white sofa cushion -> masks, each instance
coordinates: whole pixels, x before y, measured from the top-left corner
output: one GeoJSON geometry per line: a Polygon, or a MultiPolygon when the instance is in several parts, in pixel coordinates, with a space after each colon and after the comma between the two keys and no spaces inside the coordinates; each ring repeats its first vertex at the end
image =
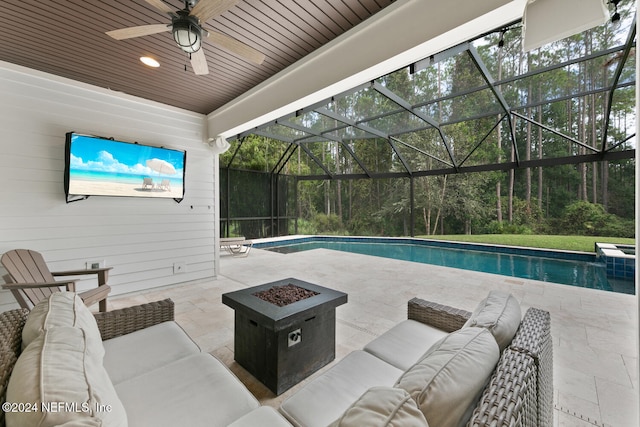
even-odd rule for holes
{"type": "Polygon", "coordinates": [[[177,360],[114,386],[127,412],[130,427],[148,426],[159,427],[187,426],[192,427],[219,427],[226,426],[259,406],[258,402],[255,398],[225,365],[208,353],[199,353],[177,360]]]}
{"type": "Polygon", "coordinates": [[[268,406],[262,406],[239,418],[227,427],[291,427],[290,423],[272,407],[268,406]]]}
{"type": "Polygon", "coordinates": [[[177,360],[201,352],[200,348],[192,340],[188,335],[176,322],[168,321],[128,334],[117,337],[103,342],[105,351],[104,366],[114,385],[126,380],[140,375],[177,360]]]}
{"type": "Polygon", "coordinates": [[[464,425],[471,416],[472,410],[498,361],[500,353],[496,341],[488,330],[483,328],[468,327],[451,333],[434,345],[419,362],[403,374],[395,386],[405,389],[417,403],[430,425],[441,427],[455,427],[464,425]]]}
{"type": "Polygon", "coordinates": [[[62,424],[57,425],[56,427],[103,427],[102,423],[98,420],[94,419],[90,419],[86,418],[87,419],[68,421],[62,424]]]}
{"type": "Polygon", "coordinates": [[[292,396],[285,400],[279,409],[294,426],[303,427],[325,427],[340,417],[349,406],[354,402],[368,389],[375,386],[392,386],[402,374],[401,370],[362,350],[356,350],[347,355],[338,363],[307,384],[292,396]]]}
{"type": "Polygon", "coordinates": [[[390,387],[373,387],[365,392],[341,417],[328,427],[428,427],[427,421],[415,402],[404,389],[390,387]]]}
{"type": "Polygon", "coordinates": [[[364,350],[400,369],[405,371],[418,361],[433,344],[448,334],[441,330],[414,320],[405,320],[398,324],[375,339],[365,346],[364,350]]]}
{"type": "Polygon", "coordinates": [[[76,327],[85,330],[90,349],[100,355],[104,355],[104,349],[102,343],[101,335],[94,316],[79,297],[74,292],[55,292],[48,298],[41,301],[33,307],[28,317],[22,333],[22,346],[23,350],[45,330],[52,327],[64,326],[69,327],[76,327]]]}
{"type": "Polygon", "coordinates": [[[127,415],[102,364],[102,359],[88,352],[88,337],[83,329],[68,327],[56,327],[47,329],[28,345],[19,358],[15,366],[8,385],[7,394],[7,401],[36,403],[38,412],[12,412],[6,414],[7,425],[15,427],[38,426],[43,427],[69,423],[75,425],[101,425],[113,427],[127,427],[127,415]]]}
{"type": "Polygon", "coordinates": [[[507,292],[496,290],[492,290],[486,298],[479,303],[464,327],[480,327],[488,329],[492,334],[496,340],[501,351],[509,345],[518,330],[522,316],[520,306],[514,296],[507,292]]]}

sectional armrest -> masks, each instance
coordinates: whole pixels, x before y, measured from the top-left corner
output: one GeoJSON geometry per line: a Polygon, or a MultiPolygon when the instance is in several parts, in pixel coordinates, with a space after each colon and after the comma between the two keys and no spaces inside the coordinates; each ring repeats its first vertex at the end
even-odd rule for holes
{"type": "MultiPolygon", "coordinates": [[[[8,382],[14,366],[21,352],[22,338],[22,330],[25,324],[29,311],[23,308],[7,311],[0,314],[0,403],[6,402],[6,393],[8,382]]],[[[5,426],[5,411],[0,411],[0,426],[5,426]]]]}
{"type": "Polygon", "coordinates": [[[429,325],[446,332],[452,332],[461,328],[470,317],[472,313],[465,310],[458,309],[417,298],[413,298],[408,303],[408,319],[417,321],[429,325]]]}
{"type": "Polygon", "coordinates": [[[553,425],[553,363],[550,312],[534,308],[528,308],[517,332],[509,347],[505,349],[488,385],[484,391],[468,425],[472,427],[481,426],[510,426],[514,425],[533,426],[546,426],[553,425]]]}
{"type": "Polygon", "coordinates": [[[103,341],[104,340],[127,334],[167,321],[174,321],[174,304],[171,298],[159,301],[153,302],[106,312],[94,313],[103,341]]]}
{"type": "Polygon", "coordinates": [[[551,332],[551,321],[550,312],[532,307],[527,310],[517,333],[510,345],[510,349],[527,355],[533,359],[537,374],[537,393],[538,425],[553,425],[553,346],[551,332]]]}
{"type": "Polygon", "coordinates": [[[527,355],[507,348],[503,352],[493,373],[466,427],[477,427],[494,426],[498,427],[517,426],[546,426],[553,425],[553,417],[550,424],[538,422],[538,401],[536,368],[533,359],[527,355]]]}

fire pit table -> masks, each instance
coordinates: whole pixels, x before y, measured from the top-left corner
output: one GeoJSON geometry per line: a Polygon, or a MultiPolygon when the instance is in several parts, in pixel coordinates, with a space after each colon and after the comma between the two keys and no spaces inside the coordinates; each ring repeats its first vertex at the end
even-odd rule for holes
{"type": "Polygon", "coordinates": [[[223,294],[221,302],[235,310],[234,359],[277,395],[282,393],[330,362],[335,359],[335,308],[347,302],[348,294],[292,278],[223,294]]]}

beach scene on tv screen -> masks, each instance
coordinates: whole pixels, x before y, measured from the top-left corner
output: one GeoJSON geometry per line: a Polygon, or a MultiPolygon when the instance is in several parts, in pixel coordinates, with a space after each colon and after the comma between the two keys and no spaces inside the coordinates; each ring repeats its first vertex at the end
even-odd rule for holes
{"type": "Polygon", "coordinates": [[[93,195],[116,196],[173,198],[182,199],[184,183],[184,152],[180,151],[116,141],[87,136],[72,134],[69,158],[69,195],[93,195]]]}

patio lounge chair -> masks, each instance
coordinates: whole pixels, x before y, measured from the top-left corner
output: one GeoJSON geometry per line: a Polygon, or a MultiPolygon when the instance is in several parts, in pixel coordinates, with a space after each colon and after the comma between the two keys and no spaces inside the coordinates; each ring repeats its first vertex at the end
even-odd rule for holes
{"type": "Polygon", "coordinates": [[[96,274],[98,281],[98,287],[82,292],[78,294],[87,306],[98,303],[100,312],[107,312],[107,297],[111,289],[107,284],[108,272],[112,267],[92,269],[55,272],[50,272],[41,254],[32,250],[19,249],[6,252],[0,259],[0,261],[9,274],[5,276],[6,283],[2,288],[11,290],[19,305],[23,308],[30,309],[41,300],[48,298],[52,293],[61,291],[63,286],[68,291],[75,292],[75,280],[68,280],[56,281],[54,276],[70,276],[96,274]]]}
{"type": "Polygon", "coordinates": [[[250,249],[252,248],[253,242],[250,240],[245,239],[245,237],[233,237],[229,238],[220,238],[220,248],[225,250],[233,256],[240,256],[244,257],[248,256],[250,249]]]}
{"type": "Polygon", "coordinates": [[[169,191],[171,190],[170,184],[170,180],[168,179],[163,179],[159,185],[158,186],[159,189],[169,191]]]}
{"type": "Polygon", "coordinates": [[[154,188],[153,179],[151,178],[143,178],[143,182],[142,189],[147,189],[145,188],[149,187],[152,189],[154,188]]]}

